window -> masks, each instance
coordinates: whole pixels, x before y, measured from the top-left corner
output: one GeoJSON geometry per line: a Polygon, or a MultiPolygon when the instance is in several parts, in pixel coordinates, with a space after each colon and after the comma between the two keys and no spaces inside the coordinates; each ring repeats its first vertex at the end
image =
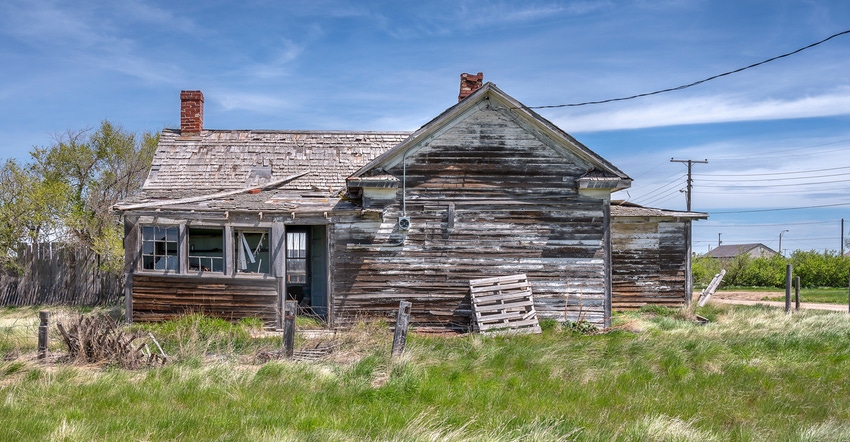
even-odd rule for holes
{"type": "Polygon", "coordinates": [[[179,230],[177,226],[142,226],[142,266],[144,270],[178,271],[179,266],[178,252],[179,234],[179,230]]]}
{"type": "Polygon", "coordinates": [[[269,274],[269,234],[268,230],[235,230],[236,261],[236,271],[242,273],[256,273],[269,274]]]}
{"type": "Polygon", "coordinates": [[[194,271],[201,272],[213,272],[224,273],[224,240],[223,229],[219,228],[188,227],[188,267],[190,272],[194,271]]]}
{"type": "Polygon", "coordinates": [[[286,232],[286,267],[287,283],[292,284],[307,284],[307,232],[286,232]]]}

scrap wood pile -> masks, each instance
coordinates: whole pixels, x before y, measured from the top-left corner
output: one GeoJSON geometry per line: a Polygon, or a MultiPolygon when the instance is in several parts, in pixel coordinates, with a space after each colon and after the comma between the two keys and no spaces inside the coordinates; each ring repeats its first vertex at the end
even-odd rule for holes
{"type": "Polygon", "coordinates": [[[164,364],[168,358],[152,334],[132,333],[127,333],[119,322],[105,314],[97,316],[80,316],[77,320],[71,321],[67,328],[62,322],[58,322],[57,326],[69,351],[69,361],[80,363],[98,363],[115,364],[123,368],[134,369],[157,364],[164,364]],[[155,346],[158,352],[151,351],[151,343],[155,346]]]}

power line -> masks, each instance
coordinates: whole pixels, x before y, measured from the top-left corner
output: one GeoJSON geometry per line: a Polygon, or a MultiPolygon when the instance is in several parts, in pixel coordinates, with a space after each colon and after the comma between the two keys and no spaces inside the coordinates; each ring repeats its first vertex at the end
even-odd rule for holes
{"type": "MultiPolygon", "coordinates": [[[[839,170],[850,169],[850,166],[839,167],[800,171],[784,172],[762,173],[747,173],[747,176],[780,176],[794,174],[812,173],[839,170]]],[[[731,177],[740,178],[742,174],[694,174],[694,176],[699,178],[726,177],[731,177]]],[[[829,175],[820,175],[824,177],[829,175]]]]}
{"type": "MultiPolygon", "coordinates": [[[[828,174],[814,175],[795,177],[767,178],[755,178],[751,179],[743,177],[736,179],[714,179],[701,177],[701,182],[720,183],[732,183],[763,182],[768,181],[766,182],[778,181],[803,180],[815,178],[835,177],[838,176],[845,177],[849,175],[846,173],[837,173],[835,174],[828,174]]],[[[790,172],[789,174],[794,174],[794,172],[790,172]]],[[[800,184],[806,184],[805,182],[800,184]]]]}
{"type": "Polygon", "coordinates": [[[836,207],[843,206],[850,206],[850,203],[838,203],[836,204],[817,205],[811,206],[797,207],[787,208],[765,209],[759,209],[736,211],[722,211],[720,212],[714,211],[708,212],[712,215],[723,214],[732,214],[749,213],[766,212],[783,211],[796,210],[800,210],[816,208],[836,207]]]}
{"type": "Polygon", "coordinates": [[[658,193],[669,189],[669,188],[683,184],[681,181],[686,176],[679,174],[678,172],[665,178],[665,180],[670,178],[676,176],[675,180],[654,189],[646,193],[637,196],[632,199],[632,201],[648,200],[655,197],[658,193]]]}
{"type": "Polygon", "coordinates": [[[775,187],[804,186],[811,185],[832,184],[839,183],[850,182],[850,179],[845,179],[843,180],[833,180],[813,182],[796,183],[782,184],[760,185],[716,185],[718,184],[710,185],[704,185],[701,187],[719,188],[723,188],[727,189],[732,188],[765,188],[763,187],[771,188],[775,187]]]}
{"type": "Polygon", "coordinates": [[[780,223],[760,224],[723,224],[701,223],[698,226],[706,228],[710,227],[725,228],[738,228],[761,227],[772,227],[795,226],[803,225],[824,224],[838,223],[841,220],[833,220],[831,221],[819,221],[797,222],[780,223]]]}
{"type": "Polygon", "coordinates": [[[846,34],[850,34],[850,30],[846,30],[832,35],[824,39],[793,51],[777,56],[740,68],[713,76],[687,84],[675,87],[624,97],[594,101],[575,103],[554,105],[532,106],[527,107],[530,109],[543,109],[552,108],[575,107],[588,105],[601,104],[620,101],[624,101],[649,96],[686,89],[715,79],[737,73],[783,58],[793,55],[821,44],[839,36],[846,34]]]}
{"type": "MultiPolygon", "coordinates": [[[[805,149],[810,149],[842,143],[850,141],[850,139],[844,139],[836,141],[805,147],[796,147],[764,152],[758,152],[759,154],[771,156],[775,156],[776,154],[788,152],[798,152],[805,149]]],[[[743,155],[735,155],[712,157],[713,161],[721,161],[743,159],[748,159],[754,156],[751,154],[745,154],[743,155]]],[[[848,150],[847,146],[839,149],[826,150],[815,153],[820,154],[848,150]]],[[[810,156],[814,153],[799,153],[794,155],[785,155],[784,158],[795,156],[810,156]]]]}

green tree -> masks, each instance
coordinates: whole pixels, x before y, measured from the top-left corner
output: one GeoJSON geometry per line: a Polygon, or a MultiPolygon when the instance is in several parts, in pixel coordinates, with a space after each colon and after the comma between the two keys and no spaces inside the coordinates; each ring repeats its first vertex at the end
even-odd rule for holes
{"type": "Polygon", "coordinates": [[[5,162],[0,170],[0,265],[7,267],[12,265],[22,243],[36,244],[61,236],[60,214],[67,208],[63,186],[41,180],[40,176],[29,166],[21,166],[14,160],[10,159],[5,162]]]}
{"type": "Polygon", "coordinates": [[[13,161],[7,161],[1,180],[2,190],[10,189],[10,196],[0,199],[0,214],[27,220],[23,229],[19,224],[23,221],[8,222],[1,227],[0,238],[7,251],[21,241],[35,242],[50,238],[89,248],[101,256],[101,261],[108,269],[117,270],[121,268],[123,230],[117,217],[110,210],[115,203],[140,189],[146,177],[158,140],[158,135],[145,133],[141,138],[108,121],[103,121],[97,130],[70,131],[58,137],[54,145],[47,147],[36,147],[31,151],[32,163],[21,168],[13,161]]]}

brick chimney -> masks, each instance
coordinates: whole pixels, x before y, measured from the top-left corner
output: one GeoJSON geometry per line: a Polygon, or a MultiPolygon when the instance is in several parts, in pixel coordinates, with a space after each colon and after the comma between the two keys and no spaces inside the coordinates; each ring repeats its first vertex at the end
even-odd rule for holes
{"type": "Polygon", "coordinates": [[[480,72],[476,75],[465,73],[461,74],[460,85],[460,90],[458,98],[458,101],[461,101],[483,85],[483,73],[480,72]]]}
{"type": "Polygon", "coordinates": [[[181,91],[180,97],[181,101],[181,113],[180,117],[181,123],[181,134],[200,133],[203,129],[203,119],[204,97],[201,91],[181,91]]]}

